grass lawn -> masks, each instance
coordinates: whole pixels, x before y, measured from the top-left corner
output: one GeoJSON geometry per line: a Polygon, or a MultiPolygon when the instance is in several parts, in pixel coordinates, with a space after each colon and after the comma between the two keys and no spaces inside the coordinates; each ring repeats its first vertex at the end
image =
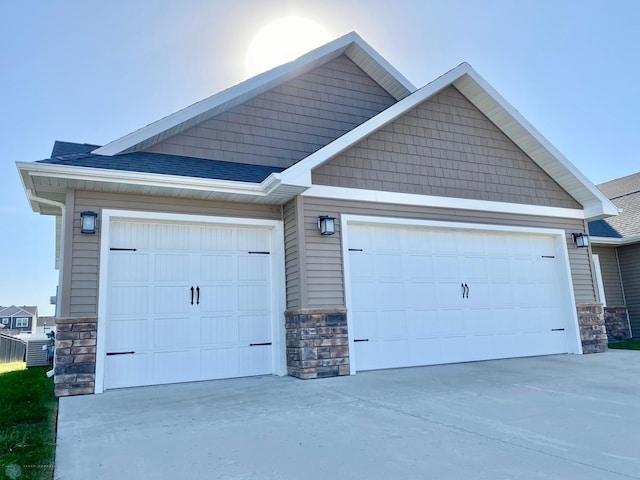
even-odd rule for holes
{"type": "Polygon", "coordinates": [[[54,394],[53,378],[47,378],[45,373],[49,368],[34,368],[26,369],[24,363],[1,364],[0,367],[0,438],[0,478],[17,478],[21,480],[33,479],[38,480],[53,478],[53,468],[55,449],[55,436],[58,401],[54,394]]]}
{"type": "Polygon", "coordinates": [[[616,349],[639,350],[640,350],[640,338],[634,338],[634,339],[623,341],[608,344],[609,348],[616,349]]]}

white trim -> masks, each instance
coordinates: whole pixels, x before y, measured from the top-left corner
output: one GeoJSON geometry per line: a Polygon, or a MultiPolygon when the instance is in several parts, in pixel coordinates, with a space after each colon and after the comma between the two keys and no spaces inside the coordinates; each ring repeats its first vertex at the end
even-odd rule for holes
{"type": "MultiPolygon", "coordinates": [[[[583,354],[581,341],[568,253],[565,230],[529,227],[501,226],[482,224],[473,224],[450,222],[367,216],[344,214],[340,217],[341,231],[345,302],[347,313],[352,311],[350,284],[351,277],[348,250],[349,224],[393,225],[411,227],[450,229],[464,231],[506,232],[524,234],[553,236],[557,254],[561,262],[562,275],[564,280],[565,292],[565,298],[572,300],[565,304],[568,349],[568,353],[583,354]]],[[[350,349],[350,375],[356,375],[357,360],[354,354],[354,349],[350,349]]],[[[349,345],[353,345],[353,326],[351,315],[347,314],[348,339],[349,345]]]]}
{"type": "Polygon", "coordinates": [[[598,254],[592,254],[592,259],[594,267],[594,270],[598,292],[598,296],[599,300],[603,307],[606,307],[606,300],[600,262],[598,254]]]}
{"type": "Polygon", "coordinates": [[[339,187],[314,185],[299,195],[307,197],[326,198],[336,199],[417,206],[471,210],[501,213],[508,213],[572,219],[585,219],[584,210],[555,207],[540,206],[480,200],[401,193],[339,187]]]}
{"type": "Polygon", "coordinates": [[[109,242],[111,220],[120,220],[150,221],[178,223],[238,226],[261,227],[271,230],[272,255],[271,259],[273,268],[272,287],[273,298],[272,315],[274,327],[273,343],[272,347],[274,374],[279,375],[286,375],[286,336],[284,330],[284,324],[281,318],[286,307],[284,245],[284,228],[282,220],[275,220],[197,215],[127,210],[103,209],[101,213],[100,248],[100,265],[98,295],[98,313],[95,394],[104,393],[104,376],[106,325],[105,326],[108,282],[109,242]]]}
{"type": "Polygon", "coordinates": [[[640,242],[640,235],[635,235],[631,236],[619,238],[591,236],[589,237],[591,245],[596,246],[624,246],[634,244],[640,242]]]}
{"type": "Polygon", "coordinates": [[[377,81],[381,86],[394,87],[386,90],[397,98],[401,98],[414,91],[415,87],[387,61],[374,50],[354,31],[306,54],[294,61],[277,67],[196,103],[133,132],[93,151],[92,153],[111,156],[122,152],[155,137],[160,140],[166,132],[194,119],[204,120],[209,112],[213,110],[218,114],[255,96],[344,53],[377,81]]]}

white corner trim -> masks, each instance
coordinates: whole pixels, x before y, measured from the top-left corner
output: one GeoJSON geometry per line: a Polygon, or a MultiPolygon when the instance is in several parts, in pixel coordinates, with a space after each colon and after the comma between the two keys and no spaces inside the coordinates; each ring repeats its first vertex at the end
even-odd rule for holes
{"type": "Polygon", "coordinates": [[[585,219],[583,210],[555,207],[541,206],[459,198],[434,196],[369,190],[340,187],[314,185],[300,195],[307,197],[325,198],[405,205],[481,211],[501,213],[507,213],[548,217],[579,219],[585,219]]]}
{"type": "Polygon", "coordinates": [[[104,393],[104,379],[105,369],[107,304],[109,257],[109,249],[110,227],[112,220],[155,221],[161,222],[216,225],[225,226],[239,226],[262,227],[272,231],[271,242],[273,256],[272,261],[273,270],[272,275],[272,291],[274,300],[272,308],[272,313],[274,321],[273,352],[273,365],[275,374],[281,376],[286,374],[286,336],[283,323],[279,321],[282,313],[286,308],[284,233],[283,221],[279,220],[183,214],[129,210],[103,209],[100,214],[100,244],[98,298],[98,320],[96,350],[95,394],[104,393]]]}

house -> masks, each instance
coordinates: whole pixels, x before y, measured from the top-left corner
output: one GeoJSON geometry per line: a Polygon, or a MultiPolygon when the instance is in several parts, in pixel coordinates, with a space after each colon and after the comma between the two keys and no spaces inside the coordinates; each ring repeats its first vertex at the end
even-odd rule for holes
{"type": "Polygon", "coordinates": [[[610,340],[622,340],[640,336],[640,172],[598,185],[599,189],[620,209],[620,215],[591,222],[589,228],[600,302],[604,305],[607,331],[610,340]]]}
{"type": "Polygon", "coordinates": [[[418,90],[354,32],[288,63],[246,81],[103,146],[56,142],[50,159],[16,164],[33,211],[57,217],[56,239],[60,281],[57,309],[56,391],[58,395],[97,393],[114,388],[267,374],[288,375],[304,379],[353,374],[366,370],[535,355],[602,352],[608,343],[589,248],[578,248],[573,239],[587,231],[587,222],[618,214],[618,209],[468,64],[462,64],[418,90]]]}
{"type": "Polygon", "coordinates": [[[36,323],[38,319],[38,311],[37,306],[22,306],[20,307],[14,305],[7,307],[0,306],[0,327],[6,334],[8,332],[17,334],[28,333],[35,333],[36,329],[36,323]]]}

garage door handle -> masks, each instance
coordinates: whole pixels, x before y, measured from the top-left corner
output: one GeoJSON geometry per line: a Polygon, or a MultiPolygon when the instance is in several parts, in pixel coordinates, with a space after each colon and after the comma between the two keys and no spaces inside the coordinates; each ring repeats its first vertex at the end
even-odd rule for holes
{"type": "Polygon", "coordinates": [[[469,294],[469,288],[467,284],[466,283],[462,283],[461,285],[462,293],[462,298],[468,298],[469,294]]]}
{"type": "Polygon", "coordinates": [[[466,291],[466,298],[469,298],[469,287],[466,283],[464,284],[466,291]]]}
{"type": "Polygon", "coordinates": [[[192,285],[190,289],[191,291],[191,305],[195,304],[194,303],[194,288],[192,285]]]}
{"type": "Polygon", "coordinates": [[[196,302],[199,306],[200,300],[200,290],[199,285],[196,289],[197,295],[197,302],[196,302]]]}

